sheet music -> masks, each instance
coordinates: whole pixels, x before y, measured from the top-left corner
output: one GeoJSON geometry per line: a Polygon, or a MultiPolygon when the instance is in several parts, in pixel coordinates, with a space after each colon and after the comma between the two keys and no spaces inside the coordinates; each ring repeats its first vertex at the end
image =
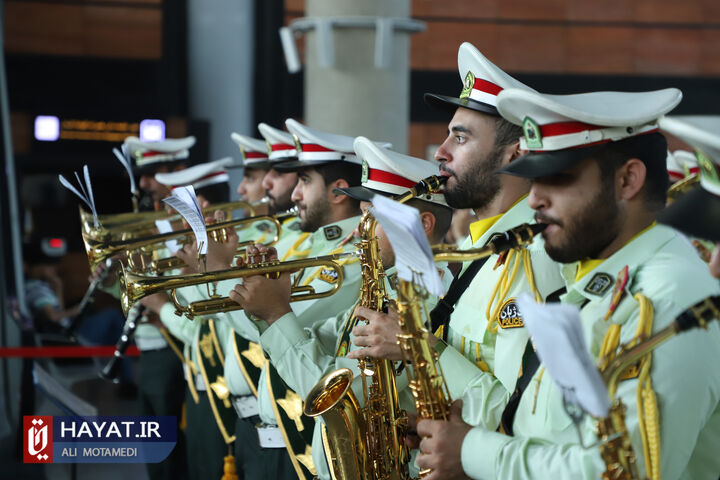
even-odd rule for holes
{"type": "Polygon", "coordinates": [[[132,195],[137,191],[134,177],[132,170],[132,165],[130,160],[127,155],[127,150],[124,144],[122,154],[117,148],[113,148],[113,152],[117,158],[126,170],[128,174],[130,181],[130,189],[132,195]]]}
{"type": "Polygon", "coordinates": [[[94,224],[95,228],[99,226],[98,216],[92,191],[88,167],[86,164],[83,168],[85,187],[77,172],[73,172],[80,188],[80,191],[67,180],[63,175],[59,174],[58,179],[62,185],[73,193],[85,203],[91,211],[93,215],[94,224]]]}
{"type": "MultiPolygon", "coordinates": [[[[173,231],[173,229],[170,220],[156,220],[155,223],[159,233],[168,233],[173,231]]],[[[172,239],[165,242],[167,248],[174,254],[179,250],[180,250],[181,246],[176,239],[172,239]]]]}
{"type": "Polygon", "coordinates": [[[173,189],[171,196],[162,200],[176,210],[188,222],[196,237],[197,246],[199,254],[206,254],[208,246],[207,231],[206,224],[193,187],[190,185],[179,187],[173,189]]]}
{"type": "Polygon", "coordinates": [[[422,284],[428,292],[437,296],[442,296],[445,292],[444,286],[436,267],[431,249],[424,231],[418,210],[380,195],[374,195],[372,213],[382,226],[393,248],[395,255],[395,264],[399,278],[409,281],[417,281],[417,273],[422,274],[422,284]]]}
{"type": "Polygon", "coordinates": [[[576,306],[557,303],[545,304],[537,304],[528,292],[523,292],[517,299],[517,304],[526,327],[529,331],[538,356],[557,386],[563,393],[566,402],[579,407],[597,417],[607,417],[610,405],[608,391],[603,379],[587,349],[583,333],[579,310],[576,306]]]}

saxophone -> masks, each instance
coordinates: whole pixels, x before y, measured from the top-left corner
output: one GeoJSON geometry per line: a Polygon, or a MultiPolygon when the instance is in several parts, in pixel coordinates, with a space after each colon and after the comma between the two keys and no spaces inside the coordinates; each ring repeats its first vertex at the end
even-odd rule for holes
{"type": "MultiPolygon", "coordinates": [[[[714,319],[720,319],[720,296],[712,296],[702,300],[683,312],[668,326],[642,341],[631,346],[621,347],[620,352],[605,365],[599,366],[608,390],[613,392],[622,375],[627,369],[667,340],[682,332],[695,328],[707,328],[707,324],[714,319]]],[[[600,441],[600,454],[607,468],[602,475],[602,480],[634,480],[639,478],[635,456],[625,424],[625,406],[617,397],[612,403],[608,417],[599,419],[596,425],[596,433],[600,441]]]]}
{"type": "MultiPolygon", "coordinates": [[[[305,403],[305,414],[309,416],[322,415],[328,430],[327,437],[330,463],[334,478],[359,480],[384,479],[408,479],[407,468],[409,454],[404,442],[403,430],[407,423],[406,414],[399,407],[394,368],[391,361],[386,360],[365,359],[358,362],[363,380],[364,407],[360,407],[351,387],[353,375],[349,369],[341,369],[326,376],[309,394],[305,403]]],[[[378,221],[366,210],[359,225],[360,243],[360,262],[363,280],[359,305],[378,311],[383,309],[387,297],[384,283],[385,275],[380,258],[375,228],[378,221]]]]}
{"type": "MultiPolygon", "coordinates": [[[[407,466],[410,457],[408,448],[404,445],[404,434],[407,424],[407,415],[399,406],[394,367],[391,361],[367,358],[359,362],[363,383],[364,407],[361,407],[351,388],[354,374],[348,369],[342,369],[329,373],[311,390],[305,401],[304,414],[311,417],[322,416],[327,430],[323,435],[327,442],[326,452],[333,478],[349,480],[403,480],[410,479],[407,466]]],[[[360,242],[358,246],[361,253],[360,261],[363,280],[359,305],[378,311],[384,308],[387,297],[385,289],[385,275],[380,256],[375,230],[378,221],[366,210],[359,225],[360,242]]],[[[395,200],[401,202],[438,190],[446,179],[433,176],[423,180],[395,200]]]]}
{"type": "MultiPolygon", "coordinates": [[[[419,419],[447,420],[449,416],[449,408],[452,401],[438,358],[437,352],[432,349],[428,342],[429,332],[426,327],[427,309],[423,307],[427,294],[422,285],[422,280],[418,274],[413,281],[398,279],[397,290],[398,294],[397,307],[401,332],[398,336],[398,343],[402,351],[407,373],[409,378],[409,387],[413,396],[419,419]]],[[[535,236],[542,231],[543,226],[523,224],[495,237],[483,248],[461,251],[443,246],[433,248],[436,260],[441,259],[448,261],[467,261],[485,257],[514,248],[519,248],[532,242],[535,236]]],[[[421,478],[429,474],[431,469],[419,471],[421,478]]]]}

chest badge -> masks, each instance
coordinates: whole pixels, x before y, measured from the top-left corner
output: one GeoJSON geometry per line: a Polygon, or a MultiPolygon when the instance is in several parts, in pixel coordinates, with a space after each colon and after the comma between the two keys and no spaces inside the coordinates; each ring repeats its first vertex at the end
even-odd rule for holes
{"type": "Polygon", "coordinates": [[[323,268],[318,276],[322,280],[328,283],[335,284],[338,280],[338,271],[333,269],[327,269],[323,268]]]}
{"type": "Polygon", "coordinates": [[[504,329],[509,328],[518,328],[524,326],[524,324],[514,297],[513,297],[506,300],[501,307],[498,317],[498,323],[500,327],[504,329]]]}
{"type": "Polygon", "coordinates": [[[340,238],[341,234],[342,233],[340,228],[336,225],[332,225],[330,226],[324,227],[324,232],[325,238],[329,241],[336,240],[334,239],[340,238]]]}
{"type": "Polygon", "coordinates": [[[605,273],[596,273],[588,283],[585,287],[584,290],[589,293],[600,296],[604,295],[610,288],[613,284],[613,279],[609,274],[605,273]]]}

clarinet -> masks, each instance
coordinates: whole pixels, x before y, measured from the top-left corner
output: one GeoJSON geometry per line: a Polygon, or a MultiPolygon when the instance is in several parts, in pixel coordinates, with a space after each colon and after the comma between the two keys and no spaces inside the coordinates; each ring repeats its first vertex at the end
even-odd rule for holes
{"type": "Polygon", "coordinates": [[[77,314],[73,317],[65,329],[65,333],[71,336],[82,321],[82,318],[89,305],[94,301],[94,297],[97,291],[109,274],[112,269],[114,261],[108,257],[105,261],[106,269],[93,279],[81,301],[80,301],[77,314]]]}
{"type": "Polygon", "coordinates": [[[110,381],[116,384],[119,383],[119,369],[123,358],[132,338],[137,325],[145,311],[145,307],[138,301],[130,309],[125,323],[123,327],[123,331],[116,344],[113,356],[101,371],[99,375],[102,379],[110,381]]]}

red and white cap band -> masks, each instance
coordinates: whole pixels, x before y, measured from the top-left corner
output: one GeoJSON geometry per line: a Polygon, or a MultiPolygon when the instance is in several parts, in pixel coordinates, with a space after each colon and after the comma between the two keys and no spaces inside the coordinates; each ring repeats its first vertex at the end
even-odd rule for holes
{"type": "Polygon", "coordinates": [[[352,163],[361,163],[357,158],[355,154],[345,153],[330,149],[317,144],[305,143],[301,144],[302,150],[298,154],[298,160],[309,163],[314,162],[345,161],[352,163]]]}
{"type": "Polygon", "coordinates": [[[293,145],[282,143],[271,144],[271,151],[269,155],[269,159],[272,160],[287,159],[285,158],[297,157],[298,153],[296,147],[293,145]]]}
{"type": "MultiPolygon", "coordinates": [[[[406,193],[411,188],[415,186],[417,182],[395,173],[373,168],[368,168],[368,177],[362,184],[363,187],[374,190],[397,195],[406,193]]],[[[431,196],[432,201],[436,203],[446,204],[442,189],[431,196]]]]}
{"type": "Polygon", "coordinates": [[[258,152],[244,151],[244,165],[251,167],[255,163],[260,163],[264,162],[268,160],[268,156],[266,153],[258,152]]]}
{"type": "Polygon", "coordinates": [[[503,89],[503,88],[489,81],[478,78],[476,78],[468,97],[470,99],[497,107],[497,96],[503,89]]]}
{"type": "Polygon", "coordinates": [[[700,171],[698,167],[693,167],[688,169],[688,171],[672,169],[668,168],[668,173],[671,179],[677,181],[675,180],[680,180],[684,179],[688,175],[696,174],[700,171]]]}
{"type": "Polygon", "coordinates": [[[638,126],[620,127],[605,127],[574,121],[539,125],[540,140],[542,145],[539,149],[528,145],[526,137],[520,137],[520,149],[529,150],[536,152],[555,151],[617,141],[627,138],[657,131],[658,127],[656,123],[652,123],[638,126]]]}
{"type": "Polygon", "coordinates": [[[140,167],[156,163],[179,160],[185,159],[189,157],[189,149],[184,149],[174,152],[162,152],[149,150],[136,155],[136,165],[140,167]]]}

